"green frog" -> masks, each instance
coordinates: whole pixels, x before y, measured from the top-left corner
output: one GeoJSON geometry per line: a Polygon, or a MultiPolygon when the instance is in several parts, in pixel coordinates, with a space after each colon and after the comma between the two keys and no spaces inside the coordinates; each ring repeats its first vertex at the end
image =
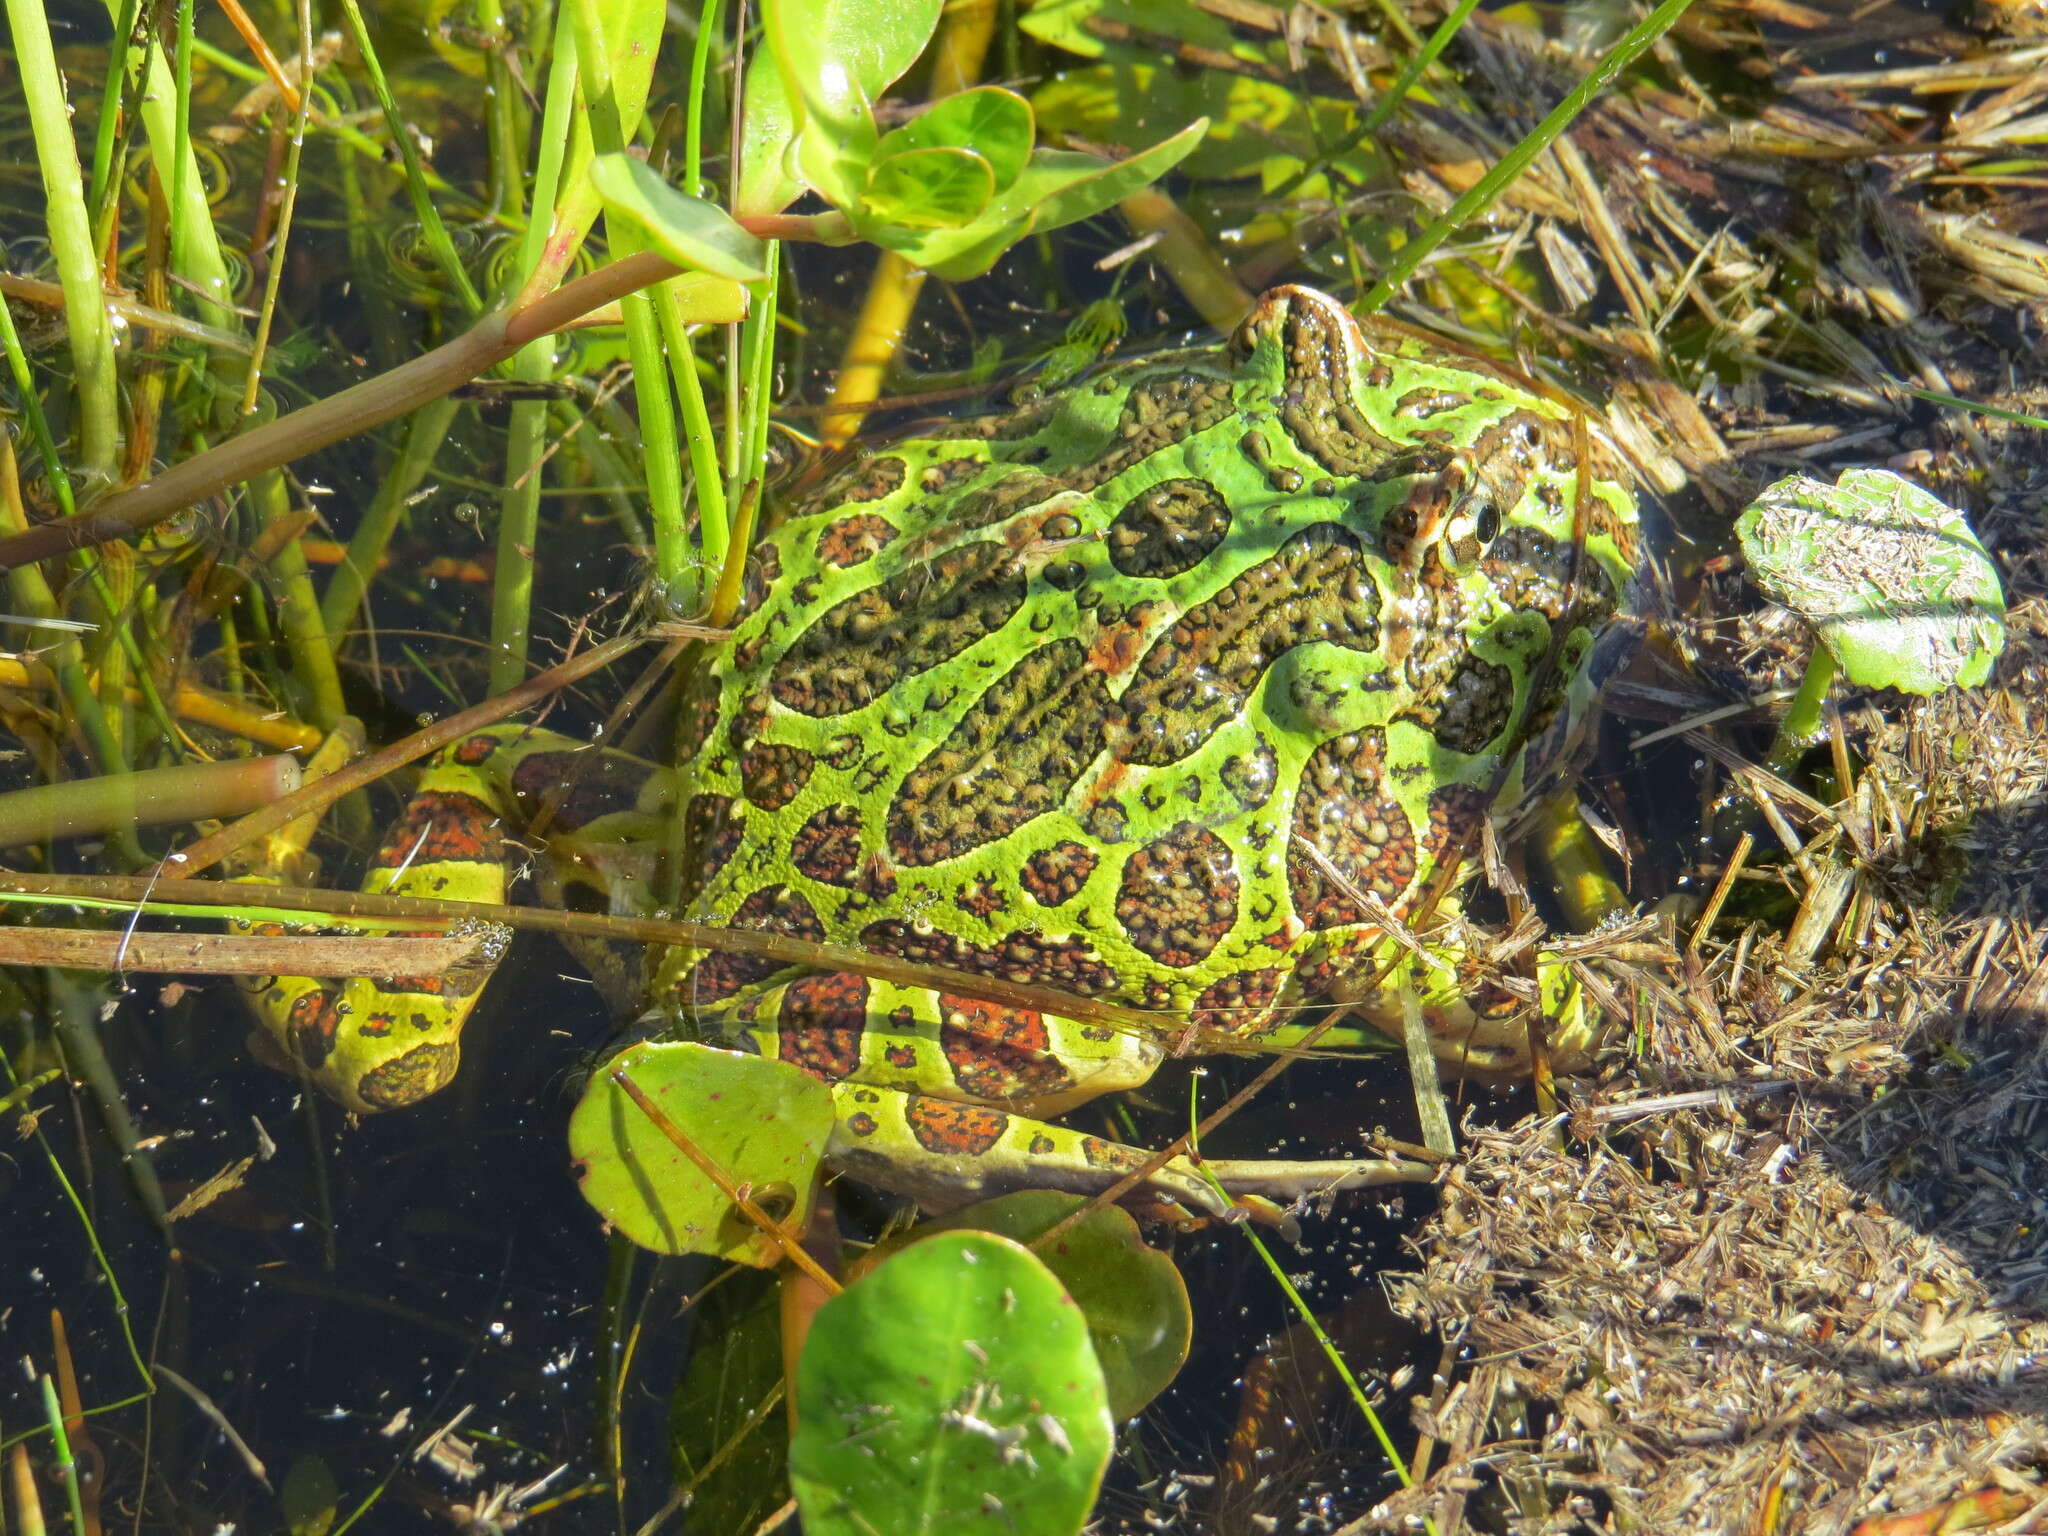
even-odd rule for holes
{"type": "MultiPolygon", "coordinates": [[[[545,732],[505,726],[459,742],[431,767],[365,886],[495,902],[505,888],[505,842],[547,800],[540,882],[551,900],[635,915],[670,912],[1117,1002],[1159,1019],[1149,1035],[851,974],[794,971],[767,960],[673,949],[595,969],[663,1028],[793,1062],[832,1085],[838,1113],[828,1163],[938,1209],[1005,1187],[1102,1188],[1149,1155],[1048,1121],[1098,1094],[1143,1083],[1169,1049],[1251,1049],[1307,1003],[1366,1009],[1384,995],[1391,925],[1457,872],[1489,817],[1501,825],[1561,785],[1619,657],[1636,565],[1636,505],[1569,409],[1496,369],[1389,326],[1367,330],[1335,300],[1302,286],[1268,292],[1227,342],[1123,360],[1060,392],[875,450],[786,511],[752,552],[752,599],[729,639],[695,668],[671,765],[661,769],[545,732]]],[[[449,1083],[482,973],[339,983],[275,977],[257,988],[260,1018],[290,1067],[357,1112],[415,1104],[449,1083]]],[[[1498,992],[1461,994],[1456,982],[1424,988],[1439,1051],[1468,1068],[1511,1065],[1526,1034],[1522,1005],[1498,992]]],[[[1366,1177],[1345,1162],[1238,1164],[1239,1186],[1278,1198],[1366,1177]]],[[[1152,1175],[1147,1194],[1201,1211],[1223,1208],[1205,1180],[1179,1161],[1152,1175]]]]}

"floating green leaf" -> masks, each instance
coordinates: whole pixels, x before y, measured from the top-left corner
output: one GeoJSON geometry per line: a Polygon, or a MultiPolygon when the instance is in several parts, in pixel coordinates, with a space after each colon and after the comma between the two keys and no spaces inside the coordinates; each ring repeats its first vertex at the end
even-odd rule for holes
{"type": "Polygon", "coordinates": [[[936,29],[942,0],[763,0],[766,37],[776,55],[785,84],[802,107],[803,125],[795,141],[794,158],[804,180],[835,205],[849,212],[857,203],[878,138],[871,106],[918,57],[936,29]]]}
{"type": "MultiPolygon", "coordinates": [[[[1133,1416],[1169,1385],[1187,1358],[1192,1332],[1192,1316],[1185,1283],[1170,1256],[1145,1244],[1134,1219],[1119,1206],[1095,1209],[1049,1249],[1033,1249],[1080,1307],[1105,1378],[1112,1417],[1119,1421],[1133,1416]]],[[[1087,1201],[1083,1196],[1048,1190],[1026,1190],[985,1201],[928,1222],[875,1250],[878,1259],[944,1231],[989,1231],[1029,1245],[1087,1201]]]]}
{"type": "Polygon", "coordinates": [[[869,111],[870,105],[916,61],[937,28],[943,0],[763,0],[762,13],[768,37],[806,112],[841,130],[869,111]]]}
{"type": "Polygon", "coordinates": [[[294,1459],[281,1487],[279,1497],[290,1536],[327,1536],[337,1518],[339,1490],[332,1472],[324,1460],[316,1456],[302,1455],[294,1459]]]}
{"type": "Polygon", "coordinates": [[[662,1254],[704,1253],[762,1267],[778,1263],[781,1251],[614,1080],[621,1072],[720,1169],[776,1217],[807,1211],[814,1194],[818,1165],[833,1118],[830,1089],[790,1064],[684,1042],[642,1044],[621,1053],[591,1082],[569,1121],[569,1142],[586,1200],[633,1242],[662,1254]]]}
{"type": "Polygon", "coordinates": [[[2005,602],[1996,569],[1965,517],[1913,482],[1881,469],[1850,469],[1833,485],[1799,474],[1771,485],[1739,518],[1736,529],[1752,574],[1766,595],[1807,619],[1848,680],[1860,686],[1889,687],[1920,694],[1983,683],[2004,643],[2005,602]]]}
{"type": "Polygon", "coordinates": [[[1058,1536],[1079,1531],[1088,1517],[1112,1442],[1103,1378],[1079,1310],[1044,1264],[1016,1242],[984,1233],[944,1233],[899,1252],[818,1312],[797,1371],[797,1428],[790,1450],[791,1482],[810,1536],[953,1536],[972,1531],[1058,1536]]]}
{"type": "Polygon", "coordinates": [[[716,205],[673,187],[646,163],[624,152],[599,155],[591,163],[590,176],[607,208],[640,228],[659,252],[681,266],[741,282],[761,281],[766,277],[764,245],[716,205]]]}

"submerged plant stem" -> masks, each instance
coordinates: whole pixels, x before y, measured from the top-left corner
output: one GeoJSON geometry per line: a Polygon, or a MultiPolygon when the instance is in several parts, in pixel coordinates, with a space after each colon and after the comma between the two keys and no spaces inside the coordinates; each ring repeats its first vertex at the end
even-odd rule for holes
{"type": "Polygon", "coordinates": [[[79,468],[104,484],[117,472],[120,449],[118,386],[111,330],[103,301],[99,267],[61,72],[57,65],[42,0],[5,0],[20,84],[31,125],[46,203],[46,228],[64,294],[70,351],[78,399],[79,468]]]}

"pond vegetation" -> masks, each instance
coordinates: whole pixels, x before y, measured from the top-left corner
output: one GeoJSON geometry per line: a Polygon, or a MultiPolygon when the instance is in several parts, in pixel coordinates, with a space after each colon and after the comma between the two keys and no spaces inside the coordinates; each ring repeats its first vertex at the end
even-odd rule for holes
{"type": "MultiPolygon", "coordinates": [[[[166,5],[99,12],[9,0],[0,92],[0,549],[13,649],[0,657],[2,891],[0,1238],[0,1529],[342,1531],[1790,1530],[1902,1535],[2019,1517],[2048,1475],[2042,1187],[2042,638],[2048,48],[2027,8],[1817,10],[1668,0],[1642,11],[858,0],[388,9],[166,5]],[[1353,494],[1336,459],[1292,461],[1262,411],[1311,449],[1360,443],[1377,544],[1359,559],[1371,592],[1466,592],[1449,647],[1396,634],[1400,605],[1320,632],[1404,707],[1343,738],[1352,799],[1295,820],[1277,889],[1360,947],[1287,951],[1323,984],[1295,1019],[1265,1021],[1246,970],[1188,1002],[977,956],[969,922],[909,906],[894,950],[757,891],[720,904],[719,771],[779,837],[777,775],[853,771],[761,735],[790,631],[840,615],[882,666],[973,620],[986,572],[931,600],[957,527],[997,529],[1030,568],[1034,626],[1095,559],[1197,563],[1203,477],[1231,514],[1353,494]],[[797,1069],[846,1045],[762,1025],[809,983],[857,978],[944,1003],[929,1032],[1066,1020],[1061,1072],[1141,1041],[1151,1080],[1029,1133],[1045,1183],[923,1223],[845,1143],[874,1095],[797,1069]],[[722,977],[752,1055],[639,1036],[649,980],[701,1005],[722,977]],[[1081,538],[1085,491],[1223,421],[1233,437],[1081,538]],[[1299,359],[1317,319],[1400,399],[1393,416],[1313,394],[1299,359]],[[482,831],[417,808],[498,750],[524,825],[482,831]],[[697,718],[706,776],[660,793],[609,778],[610,749],[659,759],[697,718]],[[327,977],[407,995],[403,1050],[334,1046],[370,1009],[327,977]],[[1364,872],[1391,820],[1434,828],[1386,900],[1364,872]],[[1316,1199],[1233,1192],[1260,1171],[1341,1162],[1316,1199]],[[537,896],[456,847],[462,832],[523,850],[537,896]],[[1523,613],[1475,618],[1512,548],[1523,613]],[[1482,449],[1512,429],[1532,444],[1506,489],[1482,449]]],[[[1197,705],[1161,689],[1101,734],[1100,844],[1005,842],[1044,890],[1072,886],[1168,970],[1207,960],[1201,907],[1257,861],[1204,809],[1130,853],[1102,806],[1197,705]]],[[[853,909],[886,902],[949,826],[940,791],[837,877],[853,909]]],[[[1143,607],[1097,571],[1087,674],[1138,677],[1143,607]]],[[[976,729],[944,671],[896,734],[939,756],[976,729]]],[[[959,788],[1066,728],[1052,708],[931,774],[959,788]]],[[[1273,538],[1288,602],[1313,603],[1325,570],[1273,538]]],[[[842,690],[868,661],[821,643],[805,687],[842,690]]],[[[1293,716],[1343,711],[1290,656],[1293,716]]]]}

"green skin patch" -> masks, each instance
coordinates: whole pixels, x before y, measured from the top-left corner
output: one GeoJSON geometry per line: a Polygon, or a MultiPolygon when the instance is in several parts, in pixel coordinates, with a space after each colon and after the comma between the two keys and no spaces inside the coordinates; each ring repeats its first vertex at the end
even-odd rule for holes
{"type": "MultiPolygon", "coordinates": [[[[1479,363],[1364,329],[1332,299],[1297,286],[1268,293],[1228,344],[1125,361],[1021,409],[880,449],[788,512],[753,553],[761,589],[724,655],[697,672],[672,770],[608,766],[595,784],[559,756],[577,743],[505,727],[450,749],[397,840],[405,889],[495,901],[504,887],[490,816],[517,821],[521,786],[578,785],[550,829],[552,875],[600,885],[613,911],[656,910],[900,956],[1160,1012],[1158,1040],[849,975],[793,976],[762,960],[675,950],[650,956],[637,993],[685,1034],[794,1061],[834,1085],[839,1117],[830,1156],[861,1177],[941,1206],[1015,1185],[1099,1188],[1142,1155],[1035,1119],[1145,1079],[1170,1043],[1193,1035],[1250,1043],[1315,997],[1354,1001],[1345,984],[1373,971],[1382,942],[1355,891],[1403,912],[1479,829],[1555,788],[1584,736],[1616,648],[1597,643],[1628,604],[1638,533],[1633,499],[1599,459],[1583,473],[1571,414],[1479,363]],[[678,890],[654,888],[661,868],[682,871],[678,890]]],[[[284,978],[257,995],[268,1033],[317,1084],[358,1110],[411,1102],[446,1083],[473,988],[402,994],[284,978]]],[[[1521,1025],[1458,1034],[1513,1010],[1476,996],[1432,1012],[1448,1056],[1491,1068],[1521,1025]]],[[[1273,1190],[1321,1187],[1349,1164],[1273,1164],[1273,1190]]],[[[1170,1166],[1155,1194],[1203,1206],[1200,1180],[1170,1166]]]]}

